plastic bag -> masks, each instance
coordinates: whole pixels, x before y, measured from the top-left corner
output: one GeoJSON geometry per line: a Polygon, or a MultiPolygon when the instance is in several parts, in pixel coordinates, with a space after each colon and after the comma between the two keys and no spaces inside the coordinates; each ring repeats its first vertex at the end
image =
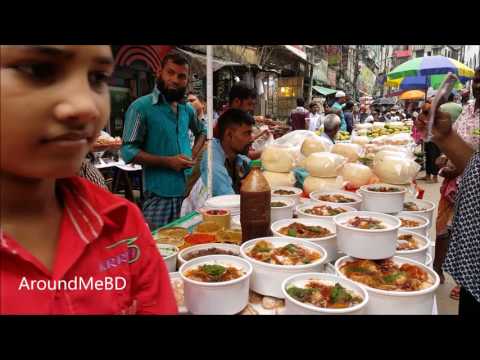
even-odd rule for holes
{"type": "Polygon", "coordinates": [[[374,126],[370,123],[359,123],[355,125],[355,129],[360,130],[367,130],[372,128],[374,126]]]}
{"type": "Polygon", "coordinates": [[[351,163],[346,163],[343,167],[340,173],[344,180],[349,182],[353,185],[358,188],[364,185],[368,184],[373,175],[372,170],[367,166],[361,164],[351,163]]]}
{"type": "MultiPolygon", "coordinates": [[[[274,142],[274,138],[272,133],[269,133],[269,136],[267,137],[264,135],[259,138],[252,144],[252,148],[256,151],[263,151],[263,150],[274,142]]],[[[268,130],[268,126],[265,125],[260,127],[260,132],[262,132],[266,130],[268,130]]]]}
{"type": "Polygon", "coordinates": [[[367,136],[363,136],[353,135],[351,139],[352,144],[357,144],[363,147],[365,145],[369,143],[370,141],[368,137],[367,136]]]}
{"type": "Polygon", "coordinates": [[[269,183],[271,188],[272,187],[283,186],[288,186],[293,187],[296,181],[296,180],[295,176],[293,172],[283,173],[274,172],[268,171],[264,171],[263,174],[269,183]]]}
{"type": "Polygon", "coordinates": [[[384,150],[380,150],[382,151],[378,151],[375,155],[374,161],[379,161],[383,160],[383,158],[387,156],[400,157],[413,160],[414,158],[413,154],[409,153],[405,151],[400,151],[384,150]]]}
{"type": "Polygon", "coordinates": [[[327,152],[331,150],[332,145],[328,140],[318,136],[313,137],[313,136],[305,139],[303,143],[302,142],[301,153],[306,157],[307,157],[313,153],[320,152],[327,152]]]}
{"type": "Polygon", "coordinates": [[[384,156],[381,160],[375,161],[373,169],[374,173],[378,176],[381,181],[390,184],[400,185],[411,183],[416,177],[421,167],[414,161],[397,155],[395,156],[384,156]]]}
{"type": "Polygon", "coordinates": [[[385,144],[388,145],[406,145],[410,144],[414,142],[413,138],[407,133],[397,133],[399,134],[395,134],[387,136],[385,140],[385,144]]]}
{"type": "Polygon", "coordinates": [[[266,147],[262,153],[261,158],[262,164],[264,168],[268,171],[282,173],[289,173],[293,169],[294,165],[294,159],[289,149],[285,147],[275,145],[271,145],[266,147]]]}
{"type": "Polygon", "coordinates": [[[336,177],[338,173],[341,168],[348,160],[343,156],[336,154],[324,152],[319,153],[314,153],[307,157],[305,163],[305,167],[311,176],[323,178],[336,177]]]}
{"type": "Polygon", "coordinates": [[[303,185],[303,189],[306,194],[310,194],[311,192],[318,191],[333,191],[342,189],[343,183],[343,177],[327,178],[321,178],[310,176],[308,176],[305,180],[303,185]]]}
{"type": "Polygon", "coordinates": [[[343,143],[337,143],[335,144],[334,144],[331,150],[332,153],[340,155],[348,159],[349,162],[356,162],[364,153],[362,146],[358,145],[359,144],[343,143]]]}

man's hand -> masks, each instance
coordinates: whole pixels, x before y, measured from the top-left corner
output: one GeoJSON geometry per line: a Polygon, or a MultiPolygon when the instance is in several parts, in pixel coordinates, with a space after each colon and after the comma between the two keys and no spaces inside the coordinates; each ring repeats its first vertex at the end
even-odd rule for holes
{"type": "Polygon", "coordinates": [[[188,157],[182,154],[178,154],[180,155],[173,156],[169,158],[169,164],[170,168],[178,172],[179,172],[185,169],[193,167],[196,164],[193,160],[188,157]]]}
{"type": "MultiPolygon", "coordinates": [[[[452,121],[450,115],[447,113],[437,110],[435,115],[434,122],[432,129],[432,141],[436,143],[441,142],[452,132],[452,121]]],[[[422,110],[418,117],[415,121],[415,125],[419,131],[426,138],[427,127],[430,109],[431,109],[431,103],[427,103],[422,106],[422,110]]]]}

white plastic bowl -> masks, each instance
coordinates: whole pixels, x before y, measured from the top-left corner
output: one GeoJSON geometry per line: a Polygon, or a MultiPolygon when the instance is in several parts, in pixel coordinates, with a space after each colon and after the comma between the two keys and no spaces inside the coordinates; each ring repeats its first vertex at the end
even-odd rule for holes
{"type": "Polygon", "coordinates": [[[329,203],[325,203],[320,201],[319,201],[314,202],[309,204],[299,205],[296,207],[296,211],[298,218],[304,218],[321,219],[331,221],[333,224],[333,217],[335,216],[320,216],[307,213],[304,211],[320,205],[325,205],[329,206],[333,208],[342,208],[346,210],[349,212],[357,211],[357,209],[350,206],[348,206],[340,204],[336,204],[334,205],[329,203]]]}
{"type": "Polygon", "coordinates": [[[159,252],[160,252],[169,272],[174,272],[176,271],[177,261],[177,256],[179,252],[179,250],[176,246],[169,244],[159,244],[157,243],[156,245],[159,252]],[[173,251],[175,252],[168,256],[164,257],[162,254],[162,249],[168,249],[175,250],[173,251]]]}
{"type": "Polygon", "coordinates": [[[398,236],[405,234],[409,234],[413,236],[417,241],[421,243],[420,248],[413,250],[407,250],[399,251],[397,250],[395,255],[398,256],[420,262],[421,263],[426,264],[427,258],[427,254],[429,247],[430,249],[431,244],[430,240],[426,237],[417,233],[416,233],[402,229],[399,229],[398,236]]]}
{"type": "Polygon", "coordinates": [[[194,259],[182,265],[179,270],[181,278],[184,282],[184,287],[185,305],[192,314],[212,315],[216,314],[221,315],[232,315],[240,312],[248,305],[250,279],[252,272],[252,267],[250,263],[240,257],[224,255],[212,255],[194,259]],[[188,270],[204,264],[216,264],[240,268],[246,273],[239,278],[230,281],[215,283],[207,283],[191,280],[183,274],[188,270]]]}
{"type": "Polygon", "coordinates": [[[281,186],[272,187],[271,193],[273,197],[294,200],[296,204],[300,204],[300,199],[303,192],[303,190],[296,187],[282,186],[281,186]],[[291,191],[295,192],[295,194],[289,195],[280,195],[273,193],[277,190],[282,190],[291,191]]]}
{"type": "Polygon", "coordinates": [[[339,190],[337,191],[318,191],[310,193],[310,198],[315,201],[323,203],[330,205],[343,205],[352,207],[358,210],[360,210],[362,202],[362,196],[352,192],[339,190]],[[340,194],[353,199],[355,200],[354,202],[346,203],[341,203],[329,202],[321,200],[320,201],[318,197],[322,195],[334,195],[336,194],[340,194]]]}
{"type": "Polygon", "coordinates": [[[231,228],[234,229],[241,229],[240,215],[236,215],[231,218],[231,228]]]}
{"type": "Polygon", "coordinates": [[[205,210],[216,209],[214,210],[221,209],[226,209],[230,210],[232,216],[240,214],[240,195],[224,195],[220,196],[212,197],[205,202],[205,210]]]}
{"type": "Polygon", "coordinates": [[[405,213],[401,213],[395,216],[399,218],[403,218],[409,220],[417,221],[422,223],[422,225],[415,227],[402,227],[401,225],[400,229],[410,231],[424,236],[427,237],[428,232],[430,223],[428,219],[422,216],[418,215],[412,215],[409,212],[405,213]]]}
{"type": "Polygon", "coordinates": [[[271,207],[271,223],[275,223],[273,222],[284,219],[289,219],[293,218],[294,210],[296,203],[295,199],[290,199],[283,197],[284,198],[275,196],[274,198],[272,195],[271,202],[281,202],[286,204],[286,206],[282,207],[271,207]]]}
{"type": "MultiPolygon", "coordinates": [[[[220,243],[207,243],[203,244],[195,245],[181,250],[178,254],[178,258],[180,266],[189,261],[185,259],[185,256],[191,254],[200,250],[204,250],[214,248],[233,252],[239,256],[240,254],[240,246],[234,244],[220,243]]],[[[205,255],[208,256],[210,255],[205,255]]]]}
{"type": "Polygon", "coordinates": [[[368,259],[381,259],[388,258],[394,255],[396,251],[397,237],[398,230],[400,226],[400,220],[393,216],[376,212],[358,211],[357,212],[340,214],[334,217],[334,222],[336,226],[337,240],[339,250],[346,254],[357,258],[368,259]],[[387,229],[372,230],[360,229],[355,228],[345,225],[346,222],[356,216],[366,218],[374,218],[382,221],[387,225],[387,229]]]}
{"type": "Polygon", "coordinates": [[[362,210],[384,213],[397,213],[403,210],[405,196],[407,192],[406,188],[402,186],[386,184],[382,183],[383,184],[374,184],[361,186],[359,190],[362,196],[363,201],[362,204],[362,210]],[[401,189],[399,192],[383,192],[369,191],[368,188],[375,187],[381,187],[379,186],[391,187],[401,189]]]}
{"type": "Polygon", "coordinates": [[[433,202],[425,200],[414,199],[412,200],[407,200],[405,201],[413,202],[422,208],[424,208],[427,210],[419,211],[401,211],[400,214],[405,214],[418,215],[427,218],[429,221],[429,230],[432,226],[433,222],[433,216],[436,205],[433,202]]]}
{"type": "Polygon", "coordinates": [[[241,256],[252,265],[253,271],[250,283],[250,287],[253,291],[263,295],[281,298],[285,297],[282,291],[282,282],[291,275],[308,272],[319,272],[323,270],[323,264],[326,260],[327,253],[323,247],[301,239],[280,237],[267,237],[250,240],[244,243],[240,249],[241,256]],[[255,245],[259,240],[265,240],[271,242],[275,247],[279,247],[287,245],[291,243],[305,248],[310,250],[319,252],[321,255],[320,259],[310,264],[298,265],[280,265],[264,263],[248,256],[247,254],[255,245]]]}
{"type": "Polygon", "coordinates": [[[425,265],[430,268],[433,269],[433,261],[432,257],[428,254],[427,253],[425,265]]]}
{"type": "Polygon", "coordinates": [[[286,308],[285,313],[287,315],[363,315],[366,311],[366,307],[369,298],[368,293],[363,287],[352,281],[332,274],[322,273],[304,273],[291,276],[282,282],[282,289],[285,299],[285,304],[286,308]],[[289,295],[286,290],[292,284],[302,285],[310,280],[327,281],[337,283],[361,296],[363,300],[361,303],[349,308],[339,309],[320,308],[313,305],[300,302],[289,295]]]}
{"type": "Polygon", "coordinates": [[[326,262],[330,262],[338,259],[336,234],[336,228],[334,224],[330,221],[325,219],[318,219],[302,218],[300,219],[291,219],[281,220],[276,222],[271,225],[271,229],[274,236],[281,237],[288,237],[286,238],[305,240],[321,246],[324,248],[327,254],[326,262]],[[281,234],[279,231],[281,228],[286,227],[295,222],[303,224],[309,226],[321,226],[329,230],[332,234],[324,237],[314,238],[301,238],[293,237],[281,234]]]}
{"type": "MultiPolygon", "coordinates": [[[[406,263],[417,265],[429,274],[433,279],[433,285],[429,288],[417,291],[407,292],[402,292],[388,291],[372,288],[366,285],[360,284],[367,289],[369,296],[369,301],[367,305],[367,314],[386,315],[384,314],[397,315],[431,315],[433,307],[435,293],[440,283],[440,278],[434,271],[423,264],[409,259],[395,256],[393,260],[400,265],[406,263]]],[[[350,256],[339,258],[335,265],[336,271],[341,278],[349,279],[340,271],[340,267],[347,261],[353,260],[350,256]]]]}

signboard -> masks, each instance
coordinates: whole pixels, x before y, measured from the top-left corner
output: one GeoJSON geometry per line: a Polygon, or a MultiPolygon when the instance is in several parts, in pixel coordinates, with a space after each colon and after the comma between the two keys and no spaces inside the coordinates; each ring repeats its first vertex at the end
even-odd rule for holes
{"type": "Polygon", "coordinates": [[[335,88],[336,86],[336,71],[333,69],[329,68],[328,71],[328,82],[331,87],[335,88]]]}
{"type": "Polygon", "coordinates": [[[376,78],[375,74],[370,70],[367,66],[363,65],[358,76],[357,85],[358,89],[362,91],[365,94],[372,94],[374,89],[376,78]]]}
{"type": "Polygon", "coordinates": [[[315,81],[327,83],[329,82],[328,75],[328,62],[325,60],[321,60],[320,62],[314,65],[313,70],[313,80],[315,81]]]}

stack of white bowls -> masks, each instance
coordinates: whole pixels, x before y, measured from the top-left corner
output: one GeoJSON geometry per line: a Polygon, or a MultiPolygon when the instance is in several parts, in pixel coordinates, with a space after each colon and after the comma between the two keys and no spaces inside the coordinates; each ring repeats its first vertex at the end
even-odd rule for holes
{"type": "Polygon", "coordinates": [[[358,192],[362,195],[362,211],[339,214],[333,218],[336,228],[338,249],[348,255],[337,260],[335,264],[336,271],[341,278],[349,279],[339,270],[345,263],[357,259],[381,260],[390,258],[399,266],[405,263],[415,265],[426,271],[433,281],[433,285],[425,289],[417,291],[387,291],[374,288],[358,282],[357,284],[365,288],[369,295],[369,301],[366,307],[368,314],[432,314],[435,292],[439,284],[439,276],[425,264],[427,260],[427,252],[430,245],[426,232],[430,223],[429,219],[410,214],[402,213],[401,217],[417,220],[423,224],[418,228],[401,228],[400,214],[404,209],[406,189],[402,187],[388,184],[363,185],[358,192]],[[356,216],[364,218],[370,218],[382,221],[386,229],[358,229],[345,224],[356,216]],[[402,234],[411,234],[420,245],[417,250],[397,251],[398,236],[402,234]],[[399,188],[397,192],[384,192],[372,191],[372,187],[379,187],[382,186],[399,188]]]}

